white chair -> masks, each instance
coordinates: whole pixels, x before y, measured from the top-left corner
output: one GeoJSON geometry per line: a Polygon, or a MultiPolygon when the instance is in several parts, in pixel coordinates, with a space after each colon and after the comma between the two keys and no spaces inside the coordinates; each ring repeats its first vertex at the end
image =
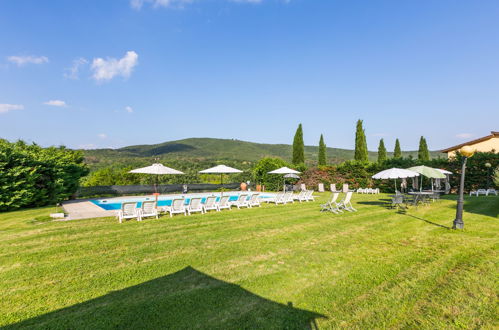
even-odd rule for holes
{"type": "Polygon", "coordinates": [[[200,197],[191,197],[188,205],[186,209],[187,209],[188,216],[192,214],[190,213],[201,212],[203,215],[204,213],[202,202],[202,198],[200,197]]]}
{"type": "Polygon", "coordinates": [[[324,185],[323,183],[319,183],[318,186],[318,192],[322,192],[326,191],[324,189],[324,185]]]}
{"type": "Polygon", "coordinates": [[[182,214],[187,215],[187,211],[185,205],[185,200],[182,198],[175,198],[177,199],[173,199],[172,202],[171,206],[167,206],[164,210],[168,213],[170,213],[170,217],[173,217],[173,214],[179,214],[184,213],[182,214]]]}
{"type": "Polygon", "coordinates": [[[236,206],[239,210],[242,207],[250,207],[247,198],[248,198],[248,194],[241,194],[236,201],[232,202],[231,204],[232,206],[236,206]]]}
{"type": "Polygon", "coordinates": [[[345,193],[347,193],[349,190],[349,185],[347,184],[343,184],[342,188],[342,192],[345,193]]]}
{"type": "Polygon", "coordinates": [[[487,196],[487,190],[485,189],[479,189],[475,191],[471,191],[470,194],[471,197],[473,194],[477,196],[478,197],[479,195],[483,195],[487,196]]]}
{"type": "Polygon", "coordinates": [[[216,196],[209,196],[205,198],[205,203],[202,205],[204,213],[205,213],[210,210],[214,210],[219,211],[216,201],[216,196]]]}
{"type": "Polygon", "coordinates": [[[336,192],[336,184],[331,183],[330,186],[330,191],[332,192],[336,192]]]}
{"type": "Polygon", "coordinates": [[[249,200],[249,206],[251,207],[256,206],[254,207],[259,207],[261,206],[259,198],[259,194],[252,194],[249,200]]]}
{"type": "Polygon", "coordinates": [[[313,197],[313,193],[314,191],[313,190],[309,190],[308,192],[307,190],[307,193],[305,197],[307,201],[314,201],[315,199],[314,195],[313,197]]]}
{"type": "Polygon", "coordinates": [[[231,209],[231,205],[229,199],[231,198],[228,196],[222,196],[217,204],[216,204],[218,211],[221,211],[222,209],[226,209],[230,210],[231,209]]]}
{"type": "Polygon", "coordinates": [[[362,188],[358,188],[356,191],[357,193],[362,194],[364,193],[364,189],[362,188]]]}
{"type": "Polygon", "coordinates": [[[342,210],[338,208],[338,203],[337,205],[336,200],[338,199],[339,193],[337,192],[333,192],[332,195],[331,200],[326,203],[321,205],[321,212],[324,211],[328,211],[332,212],[336,214],[344,212],[342,210]]]}
{"type": "Polygon", "coordinates": [[[300,186],[300,189],[303,191],[307,190],[306,187],[306,185],[302,183],[300,186]]]}
{"type": "Polygon", "coordinates": [[[487,196],[490,194],[494,194],[496,196],[498,195],[497,191],[494,189],[489,188],[488,190],[487,188],[487,196]]]}
{"type": "Polygon", "coordinates": [[[293,194],[293,198],[294,200],[298,200],[301,204],[302,201],[307,201],[304,198],[307,193],[306,191],[301,191],[297,194],[293,194]]]}
{"type": "Polygon", "coordinates": [[[141,219],[148,217],[154,217],[158,220],[158,212],[155,201],[143,201],[140,210],[140,215],[141,219]]]}
{"type": "Polygon", "coordinates": [[[283,197],[283,204],[290,203],[294,203],[294,193],[291,191],[287,192],[286,192],[283,197]]]}
{"type": "Polygon", "coordinates": [[[122,205],[121,209],[117,212],[117,218],[119,219],[119,223],[122,223],[123,220],[130,219],[137,219],[137,221],[142,221],[141,217],[140,210],[136,208],[138,203],[134,202],[123,202],[122,205]]]}
{"type": "Polygon", "coordinates": [[[343,200],[338,203],[337,205],[338,209],[343,210],[341,209],[351,212],[356,212],[357,210],[352,206],[351,202],[352,192],[348,192],[343,200]]]}

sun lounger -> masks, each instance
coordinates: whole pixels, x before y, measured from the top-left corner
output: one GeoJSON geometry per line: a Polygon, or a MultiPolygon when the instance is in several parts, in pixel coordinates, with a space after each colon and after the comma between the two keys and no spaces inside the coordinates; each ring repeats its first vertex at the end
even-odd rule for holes
{"type": "Polygon", "coordinates": [[[323,183],[319,183],[318,186],[318,192],[322,192],[326,191],[324,189],[324,185],[323,183]]]}
{"type": "Polygon", "coordinates": [[[305,196],[306,201],[314,201],[315,199],[314,195],[313,197],[313,193],[314,191],[312,190],[308,190],[306,195],[305,196]]]}
{"type": "Polygon", "coordinates": [[[191,215],[191,213],[200,212],[204,215],[204,211],[202,203],[202,198],[200,197],[191,197],[188,205],[186,209],[188,213],[188,215],[191,215]]]}
{"type": "Polygon", "coordinates": [[[351,212],[356,212],[357,210],[352,206],[351,202],[352,192],[347,192],[347,193],[344,199],[337,204],[338,208],[344,210],[351,212]]]}
{"type": "Polygon", "coordinates": [[[347,193],[349,190],[349,185],[347,184],[343,184],[342,188],[342,192],[345,193],[347,193]]]}
{"type": "Polygon", "coordinates": [[[300,189],[303,191],[307,190],[306,187],[306,185],[302,183],[300,186],[300,189]]]}
{"type": "Polygon", "coordinates": [[[137,219],[137,221],[141,221],[140,209],[137,209],[137,204],[139,203],[133,202],[126,202],[122,204],[122,208],[117,213],[117,218],[119,219],[119,223],[122,223],[123,220],[130,219],[137,219]]]}
{"type": "Polygon", "coordinates": [[[182,214],[187,215],[187,211],[185,205],[185,200],[182,198],[175,198],[177,199],[173,199],[172,202],[171,206],[167,206],[165,209],[166,213],[170,213],[170,217],[173,217],[173,214],[182,214]]]}
{"type": "Polygon", "coordinates": [[[222,209],[226,209],[230,210],[231,209],[231,205],[229,199],[231,198],[228,196],[222,196],[217,204],[216,204],[218,211],[221,211],[222,209]]]}
{"type": "Polygon", "coordinates": [[[261,206],[259,196],[259,194],[252,194],[249,200],[249,206],[251,207],[256,206],[254,207],[259,207],[261,206]]]}
{"type": "Polygon", "coordinates": [[[338,208],[336,201],[338,199],[339,193],[337,192],[333,192],[332,195],[331,200],[326,203],[321,205],[321,212],[325,211],[329,211],[334,213],[336,214],[344,212],[342,210],[338,208]]]}
{"type": "Polygon", "coordinates": [[[140,215],[141,219],[148,217],[154,217],[158,220],[158,212],[155,201],[144,201],[139,211],[140,211],[140,215]]]}
{"type": "Polygon", "coordinates": [[[487,196],[493,194],[496,196],[498,195],[497,191],[494,189],[487,189],[487,196]]]}
{"type": "Polygon", "coordinates": [[[291,191],[284,193],[283,201],[284,203],[282,204],[290,203],[294,203],[294,193],[291,191]]]}
{"type": "Polygon", "coordinates": [[[216,196],[209,196],[205,198],[205,203],[202,205],[204,213],[205,213],[210,210],[220,211],[219,210],[216,201],[216,196]]]}
{"type": "Polygon", "coordinates": [[[332,192],[336,192],[337,191],[336,188],[336,184],[332,184],[331,182],[330,187],[330,191],[332,192]]]}
{"type": "Polygon", "coordinates": [[[281,192],[278,192],[275,196],[271,198],[267,198],[265,201],[268,203],[274,203],[276,204],[283,203],[283,200],[285,193],[281,192]]]}
{"type": "Polygon", "coordinates": [[[470,194],[470,196],[475,195],[478,197],[479,195],[483,195],[487,196],[488,194],[487,195],[487,190],[485,189],[479,189],[475,191],[471,191],[470,194]]]}
{"type": "Polygon", "coordinates": [[[236,201],[232,202],[231,204],[232,206],[236,206],[239,210],[242,207],[250,207],[249,204],[247,197],[248,199],[248,194],[241,194],[236,201]]]}
{"type": "Polygon", "coordinates": [[[298,194],[294,194],[293,197],[294,200],[298,200],[300,203],[304,201],[307,201],[306,198],[307,191],[300,191],[298,194]]]}

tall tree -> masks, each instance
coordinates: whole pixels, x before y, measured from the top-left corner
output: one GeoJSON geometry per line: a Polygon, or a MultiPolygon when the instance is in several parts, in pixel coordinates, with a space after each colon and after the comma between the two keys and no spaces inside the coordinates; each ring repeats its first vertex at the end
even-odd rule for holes
{"type": "Polygon", "coordinates": [[[430,160],[430,156],[426,140],[422,135],[419,142],[418,159],[422,161],[426,161],[430,160]]]}
{"type": "Polygon", "coordinates": [[[355,145],[355,152],[354,159],[358,161],[368,161],[368,156],[367,143],[365,134],[365,130],[363,128],[363,121],[359,119],[357,122],[356,128],[355,145]]]}
{"type": "Polygon", "coordinates": [[[293,144],[292,163],[296,165],[300,164],[304,164],[305,160],[304,152],[304,148],[303,133],[302,124],[300,123],[296,131],[294,138],[293,144]]]}
{"type": "Polygon", "coordinates": [[[396,158],[401,158],[402,156],[402,154],[399,140],[397,137],[395,144],[394,152],[393,157],[396,158]]]}
{"type": "Polygon", "coordinates": [[[387,158],[387,152],[386,148],[384,144],[384,140],[382,139],[380,139],[378,150],[378,163],[383,163],[387,158]]]}
{"type": "Polygon", "coordinates": [[[324,142],[323,136],[321,133],[319,144],[318,163],[319,166],[323,166],[327,165],[326,152],[326,145],[324,142]]]}

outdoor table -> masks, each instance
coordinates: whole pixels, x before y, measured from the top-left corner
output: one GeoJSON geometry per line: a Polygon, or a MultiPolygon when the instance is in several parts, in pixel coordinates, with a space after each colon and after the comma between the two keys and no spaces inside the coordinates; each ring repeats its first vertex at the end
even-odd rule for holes
{"type": "Polygon", "coordinates": [[[427,199],[429,196],[433,195],[433,192],[426,191],[422,191],[420,192],[410,192],[407,194],[414,195],[415,197],[415,198],[414,204],[416,205],[420,202],[424,203],[427,199]]]}

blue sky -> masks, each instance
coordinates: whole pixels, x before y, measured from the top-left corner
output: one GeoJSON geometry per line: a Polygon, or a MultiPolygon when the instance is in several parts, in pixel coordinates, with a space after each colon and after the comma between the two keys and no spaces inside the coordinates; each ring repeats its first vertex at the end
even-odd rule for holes
{"type": "Polygon", "coordinates": [[[149,144],[191,137],[233,138],[264,143],[291,143],[297,124],[303,122],[306,145],[316,145],[322,132],[329,147],[353,148],[356,119],[364,120],[370,150],[375,150],[381,136],[392,151],[395,138],[399,137],[403,149],[416,149],[420,135],[425,136],[431,149],[448,147],[499,129],[499,1],[448,1],[240,0],[180,0],[52,1],[2,0],[0,7],[0,137],[12,140],[22,139],[46,146],[63,144],[72,147],[118,147],[135,144],[149,144]]]}

